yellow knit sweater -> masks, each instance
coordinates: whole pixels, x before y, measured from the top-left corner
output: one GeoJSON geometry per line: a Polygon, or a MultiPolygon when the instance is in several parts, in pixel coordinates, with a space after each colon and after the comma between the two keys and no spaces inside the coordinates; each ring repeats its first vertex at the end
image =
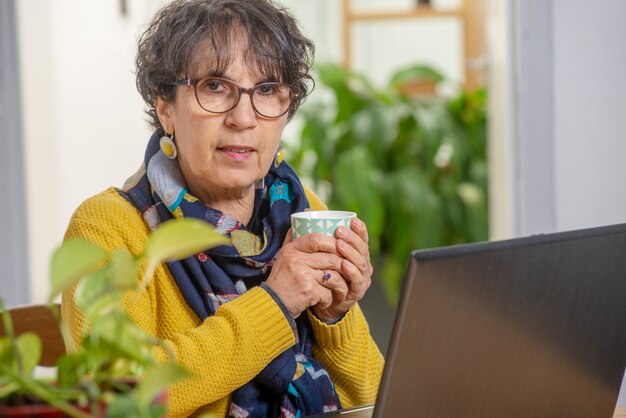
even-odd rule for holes
{"type": "MultiPolygon", "coordinates": [[[[162,264],[156,271],[152,281],[140,295],[126,298],[123,303],[125,309],[134,321],[151,334],[163,339],[175,354],[178,362],[192,372],[195,377],[170,387],[168,406],[168,413],[173,417],[183,417],[198,413],[211,413],[219,417],[227,415],[230,399],[230,394],[253,378],[276,356],[296,343],[294,334],[286,318],[272,297],[260,287],[255,287],[236,299],[221,306],[213,316],[201,321],[186,303],[167,267],[162,264]]],[[[340,322],[327,326],[308,313],[317,342],[313,351],[315,358],[322,362],[332,378],[344,408],[374,403],[383,367],[383,358],[370,335],[367,323],[359,307],[355,305],[340,322]]],[[[138,210],[111,188],[86,200],[75,212],[70,222],[65,238],[84,238],[108,250],[124,247],[137,255],[144,248],[149,230],[138,210]]],[[[71,329],[74,340],[79,341],[82,320],[82,314],[72,299],[72,290],[63,295],[62,316],[71,329]]],[[[325,205],[310,190],[306,190],[312,209],[326,209],[325,205]]],[[[157,349],[156,355],[159,362],[168,358],[164,351],[157,349]]]]}

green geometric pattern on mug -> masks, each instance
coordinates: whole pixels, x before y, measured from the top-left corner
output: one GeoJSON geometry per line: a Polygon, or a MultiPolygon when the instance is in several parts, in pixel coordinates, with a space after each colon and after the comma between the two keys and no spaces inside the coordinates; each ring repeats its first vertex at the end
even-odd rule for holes
{"type": "Polygon", "coordinates": [[[332,219],[304,219],[294,218],[292,223],[294,239],[312,232],[321,233],[333,236],[336,229],[340,226],[345,226],[349,228],[350,220],[349,218],[332,219]]]}

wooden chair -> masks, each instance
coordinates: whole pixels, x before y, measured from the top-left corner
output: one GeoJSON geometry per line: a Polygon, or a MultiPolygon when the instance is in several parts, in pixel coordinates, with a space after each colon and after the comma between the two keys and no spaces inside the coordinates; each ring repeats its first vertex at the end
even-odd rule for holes
{"type": "MultiPolygon", "coordinates": [[[[57,319],[53,310],[60,314],[60,304],[47,305],[43,304],[41,305],[29,305],[11,308],[8,309],[12,319],[14,331],[16,336],[26,332],[33,332],[40,337],[42,344],[42,356],[39,365],[44,366],[55,366],[57,359],[66,352],[66,348],[57,319]]],[[[5,336],[6,334],[2,320],[0,320],[0,336],[5,336]]]]}

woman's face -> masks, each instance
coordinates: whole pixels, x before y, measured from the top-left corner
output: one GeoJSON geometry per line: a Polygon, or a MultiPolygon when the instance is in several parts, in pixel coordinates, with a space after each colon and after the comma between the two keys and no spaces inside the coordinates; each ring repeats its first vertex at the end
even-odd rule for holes
{"type": "MultiPolygon", "coordinates": [[[[252,190],[256,180],[264,178],[273,162],[287,118],[287,114],[275,119],[264,118],[255,113],[249,95],[243,94],[237,106],[230,111],[222,114],[212,114],[202,109],[196,101],[193,87],[180,85],[177,89],[175,100],[169,103],[158,98],[156,108],[163,127],[169,133],[174,132],[180,167],[192,194],[204,201],[218,199],[222,196],[244,194],[252,190]]],[[[221,77],[232,81],[241,87],[248,88],[269,80],[253,68],[248,67],[240,54],[221,77]]]]}

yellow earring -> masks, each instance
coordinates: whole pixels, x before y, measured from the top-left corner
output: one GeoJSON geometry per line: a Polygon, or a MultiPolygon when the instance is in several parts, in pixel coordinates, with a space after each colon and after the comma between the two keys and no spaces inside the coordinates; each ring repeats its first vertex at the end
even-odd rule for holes
{"type": "Polygon", "coordinates": [[[160,138],[160,148],[162,152],[167,158],[172,159],[176,159],[177,155],[177,150],[176,146],[174,142],[174,132],[168,138],[167,133],[160,138]]]}
{"type": "Polygon", "coordinates": [[[276,153],[274,162],[274,166],[277,167],[283,162],[284,158],[285,150],[281,143],[278,148],[276,153]]]}

